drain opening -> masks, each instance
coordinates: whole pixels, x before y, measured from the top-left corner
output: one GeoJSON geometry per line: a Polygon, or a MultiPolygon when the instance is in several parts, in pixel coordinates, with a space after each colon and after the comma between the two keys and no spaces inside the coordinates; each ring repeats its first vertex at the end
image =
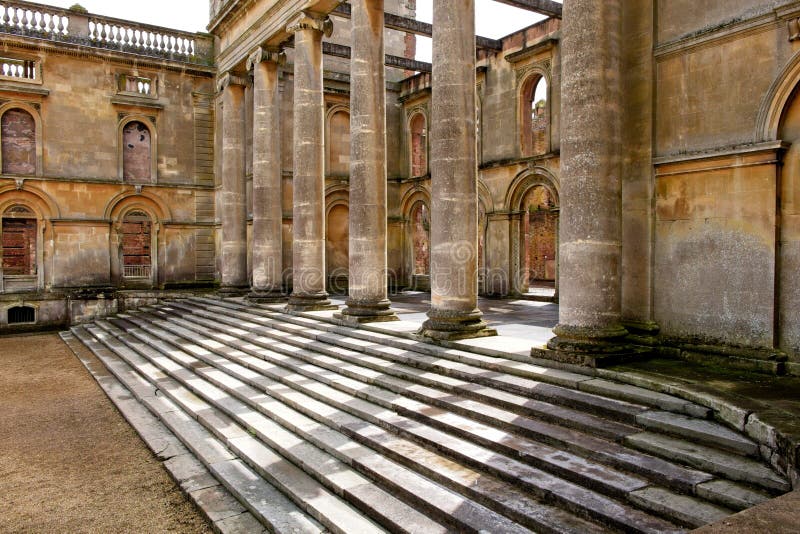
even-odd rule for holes
{"type": "Polygon", "coordinates": [[[25,306],[18,306],[8,309],[8,324],[18,324],[35,323],[36,318],[35,315],[35,310],[33,307],[25,306]]]}

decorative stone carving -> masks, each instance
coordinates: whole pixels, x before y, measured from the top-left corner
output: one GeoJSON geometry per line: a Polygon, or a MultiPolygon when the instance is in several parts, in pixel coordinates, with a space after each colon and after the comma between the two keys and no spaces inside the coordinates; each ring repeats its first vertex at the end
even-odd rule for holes
{"type": "Polygon", "coordinates": [[[800,39],[800,18],[794,18],[789,20],[788,19],[789,41],[792,42],[800,39]]]}
{"type": "Polygon", "coordinates": [[[286,62],[286,54],[281,49],[258,47],[255,51],[250,54],[246,62],[246,67],[248,72],[252,71],[254,66],[255,65],[262,62],[272,62],[278,65],[284,65],[286,62]]]}
{"type": "Polygon", "coordinates": [[[325,16],[324,18],[308,12],[300,12],[287,26],[286,31],[289,33],[295,33],[302,30],[312,29],[322,33],[327,37],[331,37],[333,30],[333,24],[329,17],[325,16]]]}
{"type": "Polygon", "coordinates": [[[247,86],[248,82],[246,78],[238,75],[232,72],[227,72],[219,77],[217,81],[217,91],[220,92],[224,91],[224,89],[231,85],[247,86]]]}

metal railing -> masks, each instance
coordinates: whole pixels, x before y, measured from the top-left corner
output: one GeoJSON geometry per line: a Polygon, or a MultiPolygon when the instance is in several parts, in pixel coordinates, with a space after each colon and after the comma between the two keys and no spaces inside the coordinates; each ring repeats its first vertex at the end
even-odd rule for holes
{"type": "Polygon", "coordinates": [[[151,265],[123,265],[123,276],[126,278],[144,278],[149,279],[151,276],[151,265]]]}

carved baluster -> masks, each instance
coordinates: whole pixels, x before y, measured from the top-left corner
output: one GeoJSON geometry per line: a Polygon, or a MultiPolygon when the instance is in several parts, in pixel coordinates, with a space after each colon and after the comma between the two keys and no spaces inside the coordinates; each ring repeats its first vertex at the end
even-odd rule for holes
{"type": "Polygon", "coordinates": [[[59,35],[63,35],[67,34],[67,32],[66,25],[67,21],[66,17],[62,16],[58,16],[58,24],[57,28],[59,35]]]}
{"type": "Polygon", "coordinates": [[[11,8],[13,12],[13,17],[12,21],[14,27],[21,27],[20,22],[19,14],[19,10],[16,8],[11,8]]]}
{"type": "Polygon", "coordinates": [[[35,29],[34,24],[34,13],[29,10],[24,11],[26,23],[26,28],[30,30],[35,29]]]}
{"type": "Polygon", "coordinates": [[[41,23],[42,29],[43,30],[46,28],[47,33],[55,33],[56,25],[55,19],[55,15],[50,14],[45,17],[43,15],[41,23]]]}
{"type": "Polygon", "coordinates": [[[148,31],[147,34],[147,47],[152,50],[154,47],[154,35],[153,33],[148,31]]]}
{"type": "Polygon", "coordinates": [[[8,26],[10,21],[10,19],[9,12],[10,8],[4,6],[1,8],[3,12],[2,21],[2,22],[4,26],[8,26]]]}
{"type": "Polygon", "coordinates": [[[106,30],[106,26],[104,23],[100,23],[100,40],[104,42],[107,40],[108,35],[106,30]]]}

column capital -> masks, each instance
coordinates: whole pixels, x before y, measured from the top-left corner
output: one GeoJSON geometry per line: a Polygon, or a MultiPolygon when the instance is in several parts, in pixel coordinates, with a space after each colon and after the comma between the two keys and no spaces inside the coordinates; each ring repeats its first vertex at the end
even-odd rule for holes
{"type": "Polygon", "coordinates": [[[246,66],[248,72],[252,71],[255,65],[262,62],[271,62],[280,66],[286,64],[286,54],[281,49],[277,48],[258,47],[247,57],[246,66]]]}
{"type": "Polygon", "coordinates": [[[330,18],[325,15],[322,16],[309,12],[304,11],[297,14],[289,23],[286,28],[287,33],[295,33],[301,30],[311,29],[323,33],[326,37],[330,37],[333,31],[333,24],[330,18]]]}
{"type": "Polygon", "coordinates": [[[234,85],[244,86],[248,85],[248,81],[246,77],[241,76],[233,71],[229,71],[218,77],[217,82],[217,91],[221,92],[229,86],[234,85]]]}

